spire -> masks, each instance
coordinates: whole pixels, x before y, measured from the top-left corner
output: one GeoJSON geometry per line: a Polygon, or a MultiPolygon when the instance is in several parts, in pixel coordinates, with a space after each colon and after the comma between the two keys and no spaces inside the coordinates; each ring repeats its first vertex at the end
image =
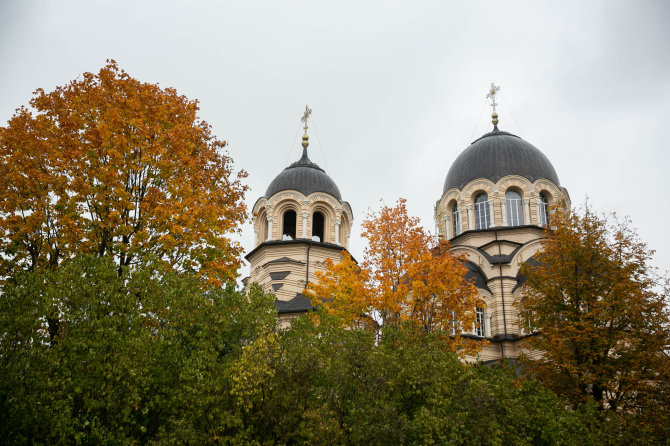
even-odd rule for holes
{"type": "Polygon", "coordinates": [[[489,92],[486,97],[491,99],[492,115],[492,122],[494,126],[494,131],[499,131],[497,126],[498,122],[498,115],[496,111],[496,106],[498,105],[496,102],[496,95],[500,88],[499,86],[495,86],[493,82],[491,84],[489,92]]]}
{"type": "Polygon", "coordinates": [[[306,105],[304,114],[301,119],[303,123],[304,134],[302,138],[303,153],[302,158],[307,159],[307,148],[309,144],[307,132],[308,126],[308,119],[311,114],[312,110],[306,105]]]}

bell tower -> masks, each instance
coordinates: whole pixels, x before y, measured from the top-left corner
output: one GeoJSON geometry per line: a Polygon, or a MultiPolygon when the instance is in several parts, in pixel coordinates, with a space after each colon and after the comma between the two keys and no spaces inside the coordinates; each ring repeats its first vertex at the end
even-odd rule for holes
{"type": "Polygon", "coordinates": [[[310,302],[302,293],[307,283],[316,281],[315,271],[322,271],[327,257],[338,263],[341,259],[343,250],[347,250],[353,219],[351,207],[347,202],[343,201],[338,187],[325,171],[308,158],[309,139],[307,131],[311,109],[306,107],[302,118],[304,134],[302,138],[303,153],[300,159],[286,168],[271,182],[264,195],[257,200],[253,208],[253,215],[255,239],[254,249],[245,256],[251,265],[249,283],[259,283],[265,291],[274,293],[277,299],[275,303],[282,320],[287,321],[312,309],[310,302]]]}
{"type": "Polygon", "coordinates": [[[570,198],[567,190],[561,186],[555,170],[548,158],[536,147],[517,136],[499,129],[499,117],[496,110],[496,96],[500,88],[492,83],[487,96],[491,100],[493,129],[473,142],[453,162],[448,172],[441,197],[436,203],[435,216],[440,236],[450,241],[453,251],[467,255],[467,278],[473,281],[479,292],[483,305],[475,309],[477,321],[466,336],[490,341],[480,353],[480,359],[484,361],[518,357],[522,350],[520,340],[533,334],[531,328],[520,325],[516,303],[523,299],[522,286],[525,279],[520,273],[521,264],[526,261],[533,262],[533,256],[541,247],[545,228],[552,225],[552,210],[570,209],[570,198]]]}

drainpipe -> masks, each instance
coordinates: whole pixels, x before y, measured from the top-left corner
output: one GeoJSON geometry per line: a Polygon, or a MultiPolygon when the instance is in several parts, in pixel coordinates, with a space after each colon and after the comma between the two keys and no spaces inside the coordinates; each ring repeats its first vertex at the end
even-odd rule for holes
{"type": "Polygon", "coordinates": [[[307,246],[306,259],[307,257],[306,266],[306,281],[305,286],[306,288],[309,283],[309,269],[310,253],[311,245],[313,245],[309,242],[308,241],[307,246]]]}
{"type": "Polygon", "coordinates": [[[501,290],[502,309],[503,313],[503,323],[504,333],[503,340],[500,344],[501,348],[501,355],[503,359],[505,359],[504,342],[506,341],[507,337],[506,311],[504,293],[504,289],[502,269],[502,264],[500,260],[502,256],[500,244],[498,241],[497,229],[495,229],[495,239],[498,245],[499,257],[498,261],[499,267],[499,275],[501,290]]]}

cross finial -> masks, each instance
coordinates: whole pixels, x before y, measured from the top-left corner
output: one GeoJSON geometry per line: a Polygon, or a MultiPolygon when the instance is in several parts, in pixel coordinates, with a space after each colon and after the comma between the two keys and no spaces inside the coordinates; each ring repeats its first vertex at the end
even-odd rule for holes
{"type": "Polygon", "coordinates": [[[307,133],[309,116],[311,115],[312,110],[306,105],[304,114],[303,115],[301,119],[303,123],[303,127],[305,134],[307,133]]]}
{"type": "Polygon", "coordinates": [[[492,122],[494,125],[494,130],[498,130],[497,126],[498,122],[498,116],[496,110],[497,103],[496,102],[496,94],[501,89],[492,82],[490,87],[489,92],[486,97],[491,100],[492,114],[492,122]]]}
{"type": "Polygon", "coordinates": [[[308,156],[306,150],[309,143],[307,133],[309,116],[310,116],[312,111],[306,104],[305,111],[301,120],[303,122],[304,134],[302,138],[303,154],[304,157],[308,156]]]}

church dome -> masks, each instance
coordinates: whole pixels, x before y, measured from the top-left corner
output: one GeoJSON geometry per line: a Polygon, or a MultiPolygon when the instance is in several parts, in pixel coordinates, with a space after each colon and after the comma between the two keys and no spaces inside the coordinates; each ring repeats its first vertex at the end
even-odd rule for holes
{"type": "Polygon", "coordinates": [[[306,196],[315,192],[323,192],[331,195],[341,201],[341,194],[336,184],[318,165],[314,163],[307,157],[306,145],[300,160],[292,164],[283,170],[270,184],[266,191],[265,196],[269,198],[278,192],[286,190],[295,190],[300,192],[306,196]]]}
{"type": "Polygon", "coordinates": [[[475,141],[458,156],[452,165],[447,175],[444,185],[443,193],[452,188],[461,189],[472,180],[484,178],[488,179],[495,183],[504,176],[511,175],[518,175],[524,177],[532,182],[542,178],[547,179],[560,186],[558,178],[553,166],[546,156],[536,147],[513,134],[498,130],[496,126],[493,131],[484,135],[475,141]]]}

